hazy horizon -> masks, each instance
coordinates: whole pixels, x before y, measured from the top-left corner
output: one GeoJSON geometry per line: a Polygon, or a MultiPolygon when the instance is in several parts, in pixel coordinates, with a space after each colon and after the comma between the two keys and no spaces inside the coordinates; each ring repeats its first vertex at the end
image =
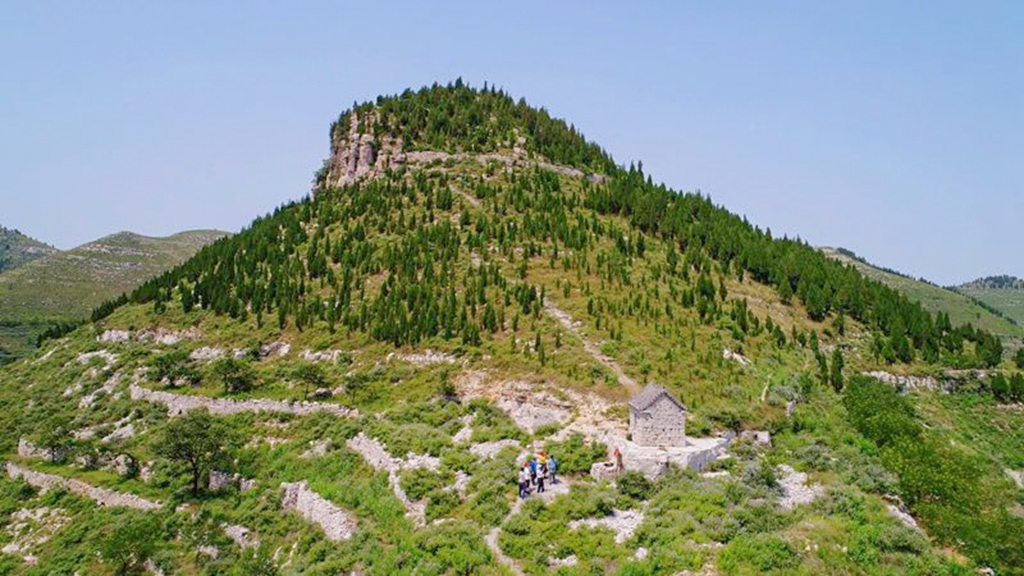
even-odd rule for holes
{"type": "Polygon", "coordinates": [[[103,11],[72,3],[0,7],[0,49],[11,56],[5,64],[6,89],[0,91],[0,167],[5,175],[1,224],[66,249],[121,230],[159,237],[188,229],[236,230],[278,205],[303,196],[328,149],[328,124],[354,102],[459,77],[478,87],[486,81],[570,121],[625,165],[640,160],[653,179],[682,191],[701,191],[754,224],[820,246],[842,246],[880,265],[947,286],[994,274],[1024,275],[1016,224],[1024,210],[1024,167],[1017,157],[1024,143],[1024,105],[1018,97],[1024,85],[1024,7],[1008,3],[965,7],[955,4],[825,6],[814,3],[636,8],[600,3],[518,6],[515,11],[477,4],[356,6],[116,5],[103,11]]]}

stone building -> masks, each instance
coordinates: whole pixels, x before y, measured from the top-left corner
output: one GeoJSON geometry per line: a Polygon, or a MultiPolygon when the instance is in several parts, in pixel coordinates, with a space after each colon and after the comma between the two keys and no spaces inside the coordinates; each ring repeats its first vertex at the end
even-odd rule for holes
{"type": "Polygon", "coordinates": [[[671,394],[661,386],[650,384],[630,400],[629,407],[629,429],[632,442],[640,446],[665,447],[679,447],[687,445],[685,426],[687,412],[684,406],[671,394]]]}

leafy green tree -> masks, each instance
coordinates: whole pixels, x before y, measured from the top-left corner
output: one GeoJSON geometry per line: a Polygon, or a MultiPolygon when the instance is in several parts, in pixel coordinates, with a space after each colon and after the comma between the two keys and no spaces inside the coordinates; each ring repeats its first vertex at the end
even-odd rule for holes
{"type": "Polygon", "coordinates": [[[219,359],[213,362],[210,367],[210,372],[214,380],[222,386],[226,393],[235,393],[251,390],[256,384],[256,375],[249,361],[229,357],[219,359]]]}
{"type": "Polygon", "coordinates": [[[102,559],[111,566],[115,574],[120,576],[145,573],[145,562],[157,551],[157,545],[160,540],[160,529],[155,516],[142,512],[126,511],[116,516],[115,524],[99,546],[102,559]]]}
{"type": "Polygon", "coordinates": [[[1014,356],[1014,361],[1017,368],[1024,370],[1024,347],[1017,350],[1014,356]]]}
{"type": "Polygon", "coordinates": [[[311,362],[307,362],[299,365],[295,368],[292,375],[294,379],[302,383],[304,387],[304,397],[308,397],[311,388],[315,390],[324,386],[328,380],[322,367],[318,364],[311,362]]]}
{"type": "Polygon", "coordinates": [[[234,445],[234,437],[230,430],[220,422],[212,417],[206,409],[189,411],[186,415],[171,420],[165,428],[156,446],[157,453],[166,459],[184,466],[190,475],[191,493],[198,496],[202,488],[203,479],[212,467],[227,464],[229,454],[234,445]]]}
{"type": "Polygon", "coordinates": [[[193,365],[187,352],[183,350],[175,350],[156,357],[151,364],[151,377],[158,382],[165,382],[171,386],[178,386],[182,384],[196,384],[200,379],[199,374],[193,365]]]}

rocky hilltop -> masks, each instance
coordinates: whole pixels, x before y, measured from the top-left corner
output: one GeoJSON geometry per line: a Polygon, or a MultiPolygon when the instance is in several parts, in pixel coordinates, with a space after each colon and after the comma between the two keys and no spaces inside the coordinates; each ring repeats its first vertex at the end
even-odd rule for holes
{"type": "Polygon", "coordinates": [[[1024,469],[1024,378],[1006,361],[1000,337],[929,313],[919,303],[800,242],[773,236],[698,194],[681,193],[655,183],[639,166],[622,167],[572,126],[495,88],[474,89],[456,81],[354,105],[332,126],[329,151],[310,197],[283,206],[98,309],[92,321],[0,371],[0,445],[8,477],[0,481],[0,567],[10,573],[379,574],[962,574],[985,568],[1021,573],[1018,473],[1024,469]],[[550,464],[557,461],[555,481],[530,479],[529,460],[550,464]],[[941,384],[947,369],[963,376],[954,387],[941,384]]]}

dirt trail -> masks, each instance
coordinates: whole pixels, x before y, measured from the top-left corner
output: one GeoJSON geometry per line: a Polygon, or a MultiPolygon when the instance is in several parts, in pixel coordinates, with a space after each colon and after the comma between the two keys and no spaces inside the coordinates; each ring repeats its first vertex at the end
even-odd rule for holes
{"type": "Polygon", "coordinates": [[[507,567],[515,576],[523,576],[524,572],[519,566],[517,561],[505,555],[500,549],[498,542],[501,530],[500,525],[519,513],[527,500],[537,498],[541,499],[544,503],[549,503],[560,495],[567,494],[570,490],[570,485],[565,479],[561,479],[558,484],[548,485],[545,493],[535,494],[526,499],[517,497],[509,512],[497,527],[492,528],[485,538],[486,543],[494,555],[497,561],[507,567]]]}
{"type": "Polygon", "coordinates": [[[544,308],[547,313],[581,341],[586,351],[615,374],[619,382],[623,386],[632,394],[638,393],[641,387],[637,381],[628,375],[616,361],[602,352],[599,347],[585,337],[570,314],[562,310],[549,301],[545,301],[544,308]]]}

